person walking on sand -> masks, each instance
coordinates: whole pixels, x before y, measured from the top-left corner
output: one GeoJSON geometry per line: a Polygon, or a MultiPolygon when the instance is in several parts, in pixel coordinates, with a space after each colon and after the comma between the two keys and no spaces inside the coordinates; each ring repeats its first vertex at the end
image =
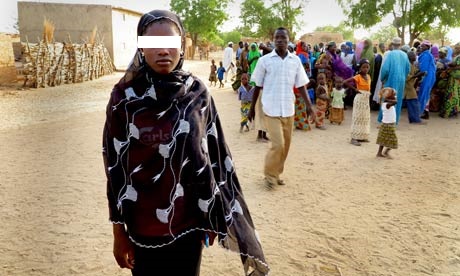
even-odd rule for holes
{"type": "Polygon", "coordinates": [[[200,267],[203,245],[209,246],[217,236],[220,245],[241,255],[245,275],[268,275],[269,270],[233,164],[231,154],[227,146],[215,103],[203,81],[182,69],[184,58],[186,32],[179,17],[170,11],[155,10],[141,16],[137,30],[137,36],[162,37],[163,41],[153,40],[140,44],[132,61],[125,74],[113,88],[106,110],[106,118],[103,134],[103,155],[107,184],[107,195],[110,221],[112,222],[114,240],[113,253],[119,267],[131,269],[132,276],[167,275],[196,276],[200,274],[200,267]]]}
{"type": "Polygon", "coordinates": [[[285,163],[289,150],[292,136],[294,116],[295,110],[294,106],[295,96],[292,87],[296,87],[306,104],[306,111],[313,121],[315,118],[315,113],[306,90],[306,86],[309,81],[303,66],[299,58],[294,54],[288,52],[289,35],[287,28],[281,27],[275,30],[274,34],[275,50],[268,54],[260,58],[250,79],[256,84],[249,114],[249,120],[254,119],[255,107],[261,88],[264,91],[260,100],[262,104],[262,108],[265,115],[265,121],[271,143],[270,148],[265,157],[264,171],[266,188],[272,188],[276,185],[283,185],[286,183],[279,177],[283,172],[285,163]]]}
{"type": "Polygon", "coordinates": [[[396,91],[392,88],[384,88],[379,92],[380,96],[380,99],[382,99],[381,108],[383,115],[382,119],[382,123],[379,129],[377,140],[376,142],[379,146],[377,157],[385,157],[391,159],[393,158],[389,154],[390,149],[398,149],[398,142],[396,134],[396,113],[395,106],[397,103],[396,95],[396,91]]]}
{"type": "Polygon", "coordinates": [[[223,67],[225,68],[225,72],[224,76],[225,82],[227,82],[228,74],[230,70],[231,70],[234,75],[233,66],[233,42],[229,41],[228,46],[224,49],[223,62],[223,67]]]}
{"type": "Polygon", "coordinates": [[[222,61],[219,62],[219,67],[217,71],[217,75],[219,82],[220,83],[219,88],[223,88],[224,87],[223,78],[224,80],[224,75],[226,71],[225,67],[223,65],[222,61]]]}
{"type": "Polygon", "coordinates": [[[241,134],[244,130],[249,131],[249,122],[248,115],[251,105],[253,95],[254,87],[252,87],[249,83],[249,78],[247,73],[243,73],[241,76],[241,85],[238,90],[238,97],[241,103],[240,112],[241,112],[240,131],[241,134]]]}

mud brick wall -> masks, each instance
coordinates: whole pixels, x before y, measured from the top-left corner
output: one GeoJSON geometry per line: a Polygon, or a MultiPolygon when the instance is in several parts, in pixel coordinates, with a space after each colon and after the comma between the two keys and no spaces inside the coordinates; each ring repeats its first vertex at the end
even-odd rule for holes
{"type": "Polygon", "coordinates": [[[15,60],[12,43],[13,41],[10,35],[0,33],[0,84],[8,83],[16,81],[16,75],[15,60]]]}

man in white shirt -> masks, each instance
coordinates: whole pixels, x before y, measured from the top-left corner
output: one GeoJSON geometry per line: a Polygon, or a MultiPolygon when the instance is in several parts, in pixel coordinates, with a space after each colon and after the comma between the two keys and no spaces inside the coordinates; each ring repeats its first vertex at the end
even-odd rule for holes
{"type": "Polygon", "coordinates": [[[233,59],[233,42],[229,42],[227,47],[224,49],[223,66],[225,69],[224,77],[225,81],[226,83],[227,81],[227,77],[230,70],[232,71],[232,74],[234,74],[232,59],[233,59]]]}
{"type": "Polygon", "coordinates": [[[249,115],[251,121],[254,117],[255,104],[263,86],[263,92],[261,98],[262,107],[265,115],[265,122],[271,142],[270,148],[266,155],[264,169],[265,180],[268,188],[272,188],[275,184],[284,185],[284,181],[279,178],[284,169],[284,164],[288,154],[291,141],[295,110],[295,96],[293,90],[295,86],[299,91],[306,104],[306,111],[313,121],[315,120],[315,114],[306,91],[306,85],[310,83],[300,59],[295,54],[289,53],[288,48],[289,37],[287,29],[280,27],[274,33],[275,50],[268,54],[260,58],[251,77],[251,81],[254,81],[256,85],[249,115]]]}

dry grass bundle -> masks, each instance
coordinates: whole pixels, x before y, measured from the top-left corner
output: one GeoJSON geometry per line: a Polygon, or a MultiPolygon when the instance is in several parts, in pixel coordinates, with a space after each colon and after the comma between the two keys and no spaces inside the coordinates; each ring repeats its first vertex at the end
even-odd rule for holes
{"type": "Polygon", "coordinates": [[[91,36],[89,40],[89,44],[90,44],[94,45],[95,43],[97,32],[97,26],[95,26],[92,31],[92,32],[91,36]]]}
{"type": "Polygon", "coordinates": [[[54,32],[55,28],[54,23],[49,20],[46,17],[44,20],[44,24],[43,39],[46,43],[50,43],[53,41],[54,37],[54,32]]]}

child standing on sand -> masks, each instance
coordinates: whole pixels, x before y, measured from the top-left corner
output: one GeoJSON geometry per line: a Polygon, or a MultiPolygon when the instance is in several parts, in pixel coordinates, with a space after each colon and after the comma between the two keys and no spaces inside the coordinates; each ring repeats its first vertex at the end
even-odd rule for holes
{"type": "Polygon", "coordinates": [[[254,87],[252,87],[249,83],[249,78],[247,73],[243,73],[241,76],[241,85],[238,90],[238,97],[241,103],[241,115],[240,132],[243,132],[244,127],[246,131],[249,131],[249,122],[248,115],[251,105],[253,95],[254,87]]]}
{"type": "Polygon", "coordinates": [[[319,73],[317,77],[317,80],[318,84],[316,88],[316,119],[315,123],[316,127],[317,128],[321,130],[325,130],[324,121],[328,108],[330,97],[329,99],[328,93],[328,89],[326,81],[326,77],[325,73],[319,73]]]}
{"type": "Polygon", "coordinates": [[[379,94],[380,98],[383,102],[381,104],[382,116],[382,123],[379,129],[377,140],[376,142],[379,146],[377,157],[385,157],[391,159],[389,152],[392,149],[397,149],[398,145],[398,142],[395,130],[396,128],[396,113],[395,106],[397,102],[396,97],[396,91],[392,88],[388,87],[382,89],[379,94]]]}
{"type": "Polygon", "coordinates": [[[341,123],[344,119],[344,106],[345,90],[343,87],[343,79],[340,77],[336,77],[335,80],[335,86],[331,94],[332,101],[331,106],[331,112],[329,118],[330,122],[333,123],[337,123],[340,125],[341,123]]]}
{"type": "Polygon", "coordinates": [[[224,62],[220,61],[220,66],[217,71],[217,75],[220,83],[219,88],[223,88],[224,86],[223,80],[224,78],[224,74],[226,70],[223,65],[223,63],[224,62]]]}
{"type": "Polygon", "coordinates": [[[210,74],[209,78],[210,84],[211,87],[213,82],[214,82],[214,86],[216,86],[217,80],[216,74],[217,68],[216,64],[215,66],[215,61],[213,58],[211,62],[212,63],[210,67],[210,74]]]}

